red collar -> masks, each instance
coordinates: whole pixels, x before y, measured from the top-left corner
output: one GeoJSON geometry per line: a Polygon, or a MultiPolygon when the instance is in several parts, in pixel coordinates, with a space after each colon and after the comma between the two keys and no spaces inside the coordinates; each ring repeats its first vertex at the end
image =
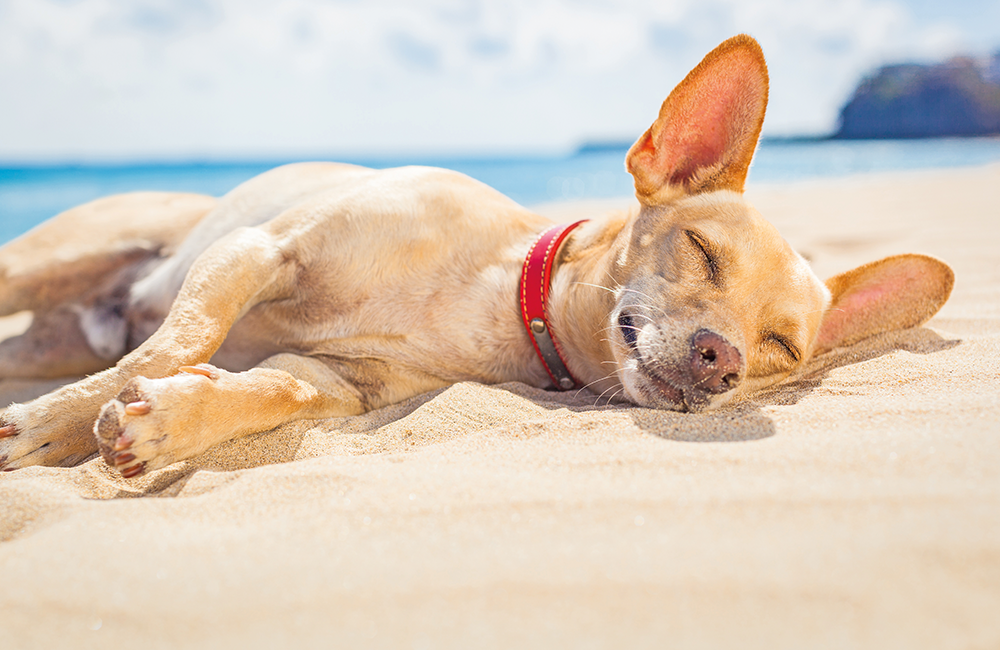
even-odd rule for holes
{"type": "Polygon", "coordinates": [[[552,268],[560,245],[571,231],[587,220],[583,220],[573,223],[554,226],[543,232],[531,247],[523,265],[520,286],[520,302],[523,321],[537,353],[554,384],[559,390],[568,390],[578,385],[568,369],[551,332],[546,315],[546,309],[552,268]]]}

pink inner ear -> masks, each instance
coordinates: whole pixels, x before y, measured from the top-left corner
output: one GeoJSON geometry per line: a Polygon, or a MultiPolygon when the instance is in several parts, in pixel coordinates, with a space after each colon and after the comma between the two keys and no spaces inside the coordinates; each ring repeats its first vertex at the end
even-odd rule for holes
{"type": "MultiPolygon", "coordinates": [[[[686,144],[682,141],[667,142],[661,141],[667,153],[662,162],[661,174],[666,177],[669,184],[682,184],[693,178],[699,169],[710,167],[722,161],[728,149],[728,135],[724,129],[713,123],[696,135],[693,142],[686,144]]],[[[693,134],[683,134],[690,138],[693,134]]]]}
{"type": "Polygon", "coordinates": [[[852,342],[881,331],[901,326],[893,316],[901,307],[921,294],[926,280],[918,268],[903,264],[894,268],[892,273],[882,273],[863,281],[835,299],[835,303],[823,320],[817,342],[817,349],[828,349],[852,342]]]}
{"type": "Polygon", "coordinates": [[[684,184],[691,180],[700,170],[745,157],[747,166],[756,143],[755,132],[762,107],[759,98],[766,96],[757,62],[751,57],[732,54],[723,60],[714,61],[689,82],[681,85],[667,101],[652,131],[652,139],[642,147],[649,158],[646,162],[657,177],[670,184],[684,184]]]}

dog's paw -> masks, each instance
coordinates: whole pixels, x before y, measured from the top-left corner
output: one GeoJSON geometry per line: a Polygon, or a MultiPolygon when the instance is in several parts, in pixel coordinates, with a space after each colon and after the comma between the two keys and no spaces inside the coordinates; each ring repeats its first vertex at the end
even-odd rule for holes
{"type": "Polygon", "coordinates": [[[94,432],[100,452],[107,463],[120,471],[123,477],[131,478],[197,455],[207,450],[212,444],[211,436],[200,435],[214,424],[202,416],[220,376],[227,373],[207,364],[182,368],[179,374],[161,379],[133,378],[123,388],[116,398],[105,404],[94,426],[94,432]]]}
{"type": "Polygon", "coordinates": [[[91,421],[78,412],[74,413],[66,411],[58,401],[48,400],[44,397],[26,404],[14,404],[0,412],[0,470],[9,471],[31,466],[73,466],[86,459],[96,451],[92,438],[88,435],[91,421]]]}
{"type": "Polygon", "coordinates": [[[19,434],[18,428],[12,421],[8,419],[5,413],[0,415],[0,469],[7,471],[12,471],[16,467],[8,467],[8,461],[11,455],[12,448],[17,441],[11,440],[19,434]]]}

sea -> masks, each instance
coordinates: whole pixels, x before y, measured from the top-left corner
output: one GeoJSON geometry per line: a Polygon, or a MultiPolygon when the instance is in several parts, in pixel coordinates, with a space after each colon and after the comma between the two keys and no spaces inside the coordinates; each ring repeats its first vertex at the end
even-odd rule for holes
{"type": "MultiPolygon", "coordinates": [[[[194,192],[220,196],[255,175],[291,160],[245,160],[237,161],[211,161],[66,164],[0,164],[0,244],[14,238],[48,218],[71,207],[109,194],[146,190],[194,192]]],[[[632,196],[632,180],[623,167],[627,144],[587,145],[568,155],[470,156],[331,157],[327,159],[381,168],[416,164],[455,169],[492,186],[526,206],[555,201],[632,196]]],[[[801,138],[797,139],[765,139],[759,147],[747,183],[787,183],[876,172],[969,166],[1000,162],[1000,138],[852,141],[801,138]]]]}

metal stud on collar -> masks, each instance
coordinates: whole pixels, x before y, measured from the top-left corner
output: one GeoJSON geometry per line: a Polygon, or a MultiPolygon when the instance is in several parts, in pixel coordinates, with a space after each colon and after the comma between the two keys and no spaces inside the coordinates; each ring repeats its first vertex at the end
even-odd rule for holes
{"type": "Polygon", "coordinates": [[[534,318],[530,323],[530,328],[538,351],[560,389],[569,390],[575,386],[575,382],[568,371],[556,349],[545,322],[539,318],[534,318]]]}

